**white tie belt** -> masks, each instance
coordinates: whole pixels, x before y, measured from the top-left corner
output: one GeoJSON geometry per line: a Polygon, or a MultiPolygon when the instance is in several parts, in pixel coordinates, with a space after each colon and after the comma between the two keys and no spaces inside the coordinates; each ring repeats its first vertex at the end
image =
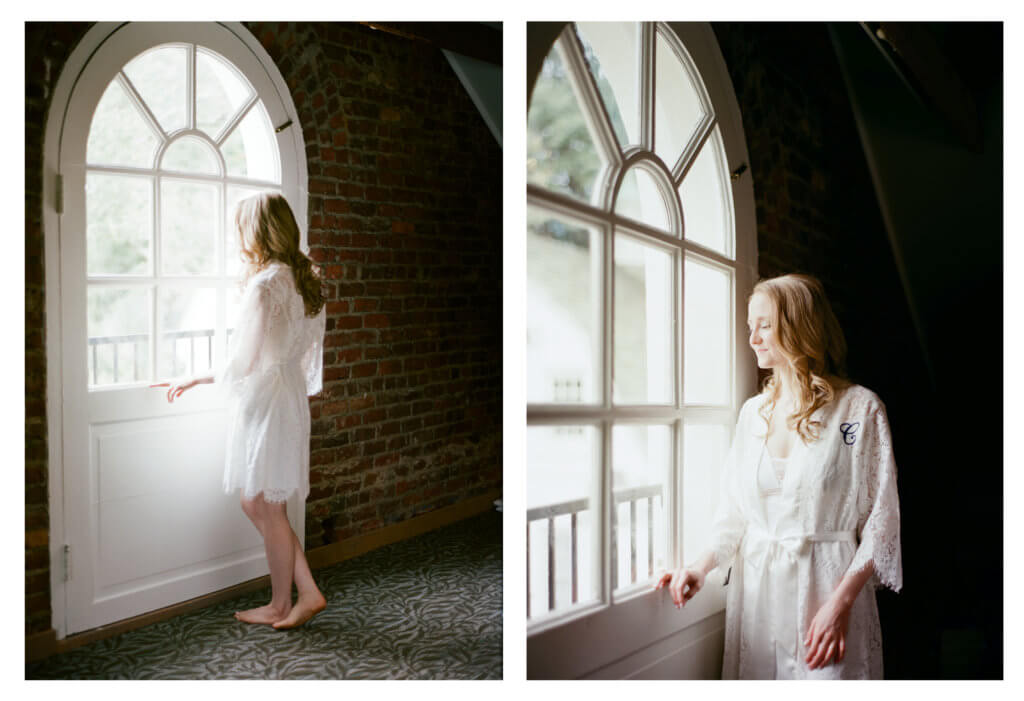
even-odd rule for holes
{"type": "Polygon", "coordinates": [[[846,531],[774,535],[751,525],[744,536],[743,559],[751,571],[743,576],[753,578],[749,583],[757,587],[755,615],[762,621],[768,618],[769,626],[757,626],[771,638],[763,640],[757,644],[778,643],[796,660],[801,638],[805,631],[801,630],[802,622],[797,614],[798,582],[809,580],[810,549],[813,543],[830,542],[848,542],[856,546],[856,531],[846,531]]]}

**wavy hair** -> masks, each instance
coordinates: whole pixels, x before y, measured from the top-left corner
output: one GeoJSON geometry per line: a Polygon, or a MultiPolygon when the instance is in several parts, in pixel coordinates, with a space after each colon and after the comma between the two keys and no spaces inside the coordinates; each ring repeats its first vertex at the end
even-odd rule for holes
{"type": "Polygon", "coordinates": [[[286,199],[280,194],[269,192],[261,192],[240,201],[235,209],[235,224],[239,237],[241,255],[248,265],[242,279],[243,285],[253,273],[263,269],[272,261],[278,261],[289,266],[292,272],[296,288],[303,300],[306,315],[310,317],[316,316],[325,303],[319,271],[315,270],[313,262],[299,248],[300,234],[293,212],[286,199]]]}
{"type": "MultiPolygon", "coordinates": [[[[765,295],[772,304],[771,321],[777,347],[795,381],[796,409],[785,421],[790,430],[795,430],[806,444],[819,438],[819,422],[810,419],[816,410],[835,399],[837,391],[850,383],[845,377],[846,340],[838,321],[825,295],[822,283],[810,275],[790,274],[758,281],[749,297],[759,293],[765,295]]],[[[779,398],[781,387],[776,367],[764,383],[763,391],[768,393],[768,400],[760,409],[761,416],[768,422],[779,398]]]]}

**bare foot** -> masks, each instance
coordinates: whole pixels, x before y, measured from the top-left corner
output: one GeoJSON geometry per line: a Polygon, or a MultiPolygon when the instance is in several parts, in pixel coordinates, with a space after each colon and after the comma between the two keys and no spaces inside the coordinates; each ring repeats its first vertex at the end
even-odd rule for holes
{"type": "Polygon", "coordinates": [[[326,601],[320,593],[314,595],[300,596],[288,615],[281,620],[276,621],[272,626],[276,629],[287,629],[297,627],[305,623],[315,615],[326,608],[326,601]]]}
{"type": "Polygon", "coordinates": [[[234,616],[237,620],[248,623],[261,624],[272,624],[285,618],[290,613],[287,611],[283,611],[269,604],[264,606],[243,611],[235,612],[234,616]]]}

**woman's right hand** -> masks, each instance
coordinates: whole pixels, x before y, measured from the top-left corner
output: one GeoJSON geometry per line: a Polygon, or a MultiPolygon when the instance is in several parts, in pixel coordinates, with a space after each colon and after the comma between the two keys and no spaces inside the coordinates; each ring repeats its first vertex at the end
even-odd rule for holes
{"type": "Polygon", "coordinates": [[[168,386],[167,399],[169,403],[173,403],[174,399],[181,396],[187,390],[201,383],[201,379],[196,378],[175,382],[161,383],[157,385],[151,385],[151,387],[164,386],[168,386]]]}
{"type": "Polygon", "coordinates": [[[703,571],[695,567],[684,567],[672,572],[664,572],[655,585],[656,590],[667,586],[671,594],[676,608],[681,608],[703,587],[706,575],[703,571]]]}

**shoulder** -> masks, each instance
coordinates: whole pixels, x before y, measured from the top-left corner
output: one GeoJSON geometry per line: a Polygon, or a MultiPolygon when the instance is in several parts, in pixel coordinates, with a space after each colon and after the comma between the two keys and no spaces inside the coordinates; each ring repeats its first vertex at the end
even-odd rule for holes
{"type": "Polygon", "coordinates": [[[871,390],[863,386],[855,384],[851,384],[840,391],[840,395],[837,399],[837,404],[848,414],[858,414],[869,416],[878,412],[885,413],[885,405],[879,396],[871,390]]]}
{"type": "Polygon", "coordinates": [[[737,419],[738,423],[745,423],[750,421],[753,417],[757,416],[760,409],[767,400],[767,394],[763,393],[759,393],[747,399],[742,406],[737,419]]]}
{"type": "Polygon", "coordinates": [[[247,283],[247,288],[262,295],[269,295],[276,300],[280,300],[284,292],[288,291],[291,285],[291,272],[289,267],[282,263],[273,262],[266,267],[253,274],[247,283]]]}

